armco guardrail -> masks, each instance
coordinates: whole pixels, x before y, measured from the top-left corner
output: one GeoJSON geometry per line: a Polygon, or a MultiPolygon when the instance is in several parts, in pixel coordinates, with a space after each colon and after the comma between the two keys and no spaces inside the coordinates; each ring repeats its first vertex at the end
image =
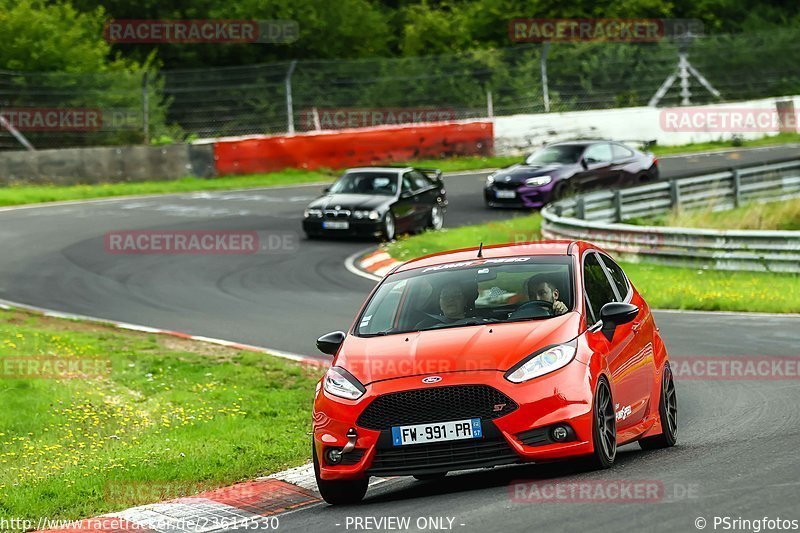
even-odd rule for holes
{"type": "Polygon", "coordinates": [[[662,214],[673,209],[709,209],[722,210],[736,207],[745,202],[764,202],[800,197],[800,160],[782,163],[756,166],[619,190],[598,192],[565,199],[545,207],[542,211],[543,218],[542,231],[544,237],[589,240],[630,260],[641,260],[679,266],[701,267],[728,270],[745,270],[779,272],[800,272],[800,231],[718,230],[634,225],[624,224],[625,220],[662,214]]]}

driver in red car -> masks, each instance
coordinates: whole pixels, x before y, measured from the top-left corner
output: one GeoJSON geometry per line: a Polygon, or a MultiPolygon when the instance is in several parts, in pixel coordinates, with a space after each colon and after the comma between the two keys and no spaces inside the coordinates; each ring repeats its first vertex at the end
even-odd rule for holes
{"type": "Polygon", "coordinates": [[[540,274],[529,278],[526,283],[528,297],[530,301],[537,300],[549,302],[553,305],[553,312],[555,316],[562,315],[568,311],[566,304],[559,300],[559,291],[551,281],[544,275],[540,274]]]}

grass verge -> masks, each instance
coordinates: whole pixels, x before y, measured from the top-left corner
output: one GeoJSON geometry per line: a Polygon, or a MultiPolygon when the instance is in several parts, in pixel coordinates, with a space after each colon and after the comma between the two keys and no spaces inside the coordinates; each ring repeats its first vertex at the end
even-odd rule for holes
{"type": "Polygon", "coordinates": [[[751,148],[773,146],[784,144],[796,143],[800,143],[800,134],[796,133],[781,133],[776,135],[752,140],[728,141],[718,141],[672,146],[666,146],[656,145],[650,149],[655,155],[662,156],[726,149],[751,148]]]}
{"type": "Polygon", "coordinates": [[[690,211],[674,211],[662,216],[647,218],[638,218],[626,222],[631,224],[697,228],[706,228],[726,230],[736,229],[747,230],[783,230],[796,231],[800,230],[800,197],[791,200],[765,203],[751,203],[734,209],[722,211],[714,211],[709,208],[690,211]]]}
{"type": "MultiPolygon", "coordinates": [[[[154,335],[131,332],[98,325],[54,319],[13,310],[0,312],[0,459],[0,516],[36,520],[40,517],[75,519],[197,492],[302,464],[308,459],[312,393],[321,370],[269,356],[154,335]],[[32,357],[74,361],[84,358],[98,358],[111,369],[94,377],[54,379],[43,376],[22,378],[17,370],[20,359],[32,357]]],[[[38,369],[45,369],[46,359],[40,359],[38,369]]]]}
{"type": "Polygon", "coordinates": [[[0,206],[5,206],[47,202],[90,199],[120,196],[239,189],[244,188],[277,186],[329,181],[333,179],[334,173],[290,169],[279,172],[241,176],[232,176],[208,179],[189,177],[167,181],[137,182],[72,185],[28,185],[22,184],[5,187],[0,187],[0,206]]]}
{"type": "MultiPolygon", "coordinates": [[[[800,275],[726,271],[671,267],[641,263],[622,263],[622,265],[632,282],[652,307],[666,309],[763,312],[778,313],[800,313],[800,275]]],[[[540,230],[541,216],[535,215],[517,217],[504,221],[426,233],[401,239],[387,246],[387,252],[394,258],[404,261],[423,255],[440,251],[477,245],[482,241],[485,245],[536,240],[541,238],[540,230]]]]}

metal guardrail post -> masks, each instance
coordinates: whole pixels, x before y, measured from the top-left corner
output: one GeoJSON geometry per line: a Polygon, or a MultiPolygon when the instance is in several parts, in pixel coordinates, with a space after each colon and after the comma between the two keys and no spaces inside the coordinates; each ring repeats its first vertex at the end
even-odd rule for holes
{"type": "Polygon", "coordinates": [[[614,191],[613,203],[614,209],[614,216],[615,222],[622,222],[623,218],[622,209],[622,191],[618,189],[614,191]]]}
{"type": "Polygon", "coordinates": [[[579,219],[585,219],[585,199],[580,195],[575,201],[575,217],[579,219]]]}
{"type": "Polygon", "coordinates": [[[144,144],[149,144],[149,138],[150,134],[149,127],[149,95],[148,72],[144,71],[142,78],[142,85],[141,89],[142,93],[142,110],[143,132],[144,144]]]}
{"type": "Polygon", "coordinates": [[[738,169],[734,168],[732,169],[733,187],[733,197],[734,207],[736,208],[740,207],[741,201],[741,177],[738,169]]]}
{"type": "Polygon", "coordinates": [[[670,191],[671,205],[672,209],[676,210],[680,208],[680,187],[677,179],[672,179],[670,182],[670,191]]]}

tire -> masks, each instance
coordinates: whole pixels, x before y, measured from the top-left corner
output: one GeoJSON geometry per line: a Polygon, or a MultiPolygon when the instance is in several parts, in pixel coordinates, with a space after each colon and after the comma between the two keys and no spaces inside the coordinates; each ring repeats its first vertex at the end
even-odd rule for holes
{"type": "Polygon", "coordinates": [[[442,473],[428,474],[413,475],[414,478],[420,481],[433,481],[443,479],[447,474],[447,472],[440,472],[442,473]]]}
{"type": "Polygon", "coordinates": [[[316,451],[312,442],[312,452],[315,476],[318,489],[323,499],[328,503],[332,505],[346,505],[359,503],[363,498],[367,490],[369,479],[368,477],[357,480],[342,480],[336,481],[326,480],[322,480],[319,473],[320,469],[316,451]]]}
{"type": "Polygon", "coordinates": [[[561,182],[556,185],[551,195],[550,199],[548,203],[552,203],[563,199],[572,195],[573,193],[571,186],[564,182],[561,182]]]}
{"type": "Polygon", "coordinates": [[[437,204],[432,207],[427,227],[435,231],[441,230],[443,226],[444,218],[444,209],[439,205],[437,204]]]}
{"type": "Polygon", "coordinates": [[[609,385],[605,378],[601,377],[598,383],[593,402],[592,435],[594,452],[589,458],[589,465],[595,469],[606,469],[611,467],[615,461],[617,444],[616,443],[616,415],[609,385]]]}
{"type": "Polygon", "coordinates": [[[382,230],[382,234],[383,240],[388,241],[392,241],[396,236],[396,222],[394,217],[391,211],[387,211],[384,217],[383,225],[382,230]]]}
{"type": "Polygon", "coordinates": [[[668,364],[665,368],[662,380],[660,395],[659,414],[662,426],[662,432],[661,434],[639,440],[639,446],[644,450],[650,450],[666,448],[674,446],[677,440],[677,421],[678,423],[677,399],[673,377],[668,364]]]}

